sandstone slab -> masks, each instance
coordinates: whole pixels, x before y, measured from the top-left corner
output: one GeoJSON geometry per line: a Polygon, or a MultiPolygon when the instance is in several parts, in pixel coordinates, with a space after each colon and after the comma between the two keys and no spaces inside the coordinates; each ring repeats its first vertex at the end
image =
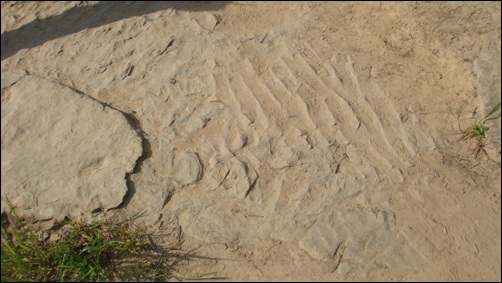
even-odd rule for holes
{"type": "MultiPolygon", "coordinates": [[[[496,75],[498,59],[480,56],[481,49],[500,53],[500,3],[410,2],[315,3],[261,2],[214,4],[209,3],[77,2],[3,2],[2,7],[2,71],[22,71],[2,78],[2,105],[4,113],[14,97],[12,89],[23,83],[24,71],[69,85],[114,108],[135,115],[134,128],[141,126],[143,152],[127,182],[128,190],[119,208],[107,212],[108,220],[123,221],[136,214],[135,221],[151,226],[164,244],[172,237],[199,256],[215,259],[193,261],[178,275],[213,273],[240,281],[363,281],[441,281],[477,280],[500,282],[500,170],[475,149],[474,141],[459,142],[460,132],[486,113],[480,108],[483,90],[500,89],[500,75],[496,75]]],[[[98,155],[75,171],[91,175],[115,162],[98,155]]],[[[32,202],[42,196],[17,190],[15,197],[32,202]]],[[[494,126],[489,124],[487,151],[492,149],[494,126]]],[[[12,179],[25,168],[2,173],[12,179]]],[[[79,213],[88,201],[83,197],[74,210],[79,213]]],[[[115,133],[112,129],[95,140],[83,142],[92,143],[115,133]]],[[[53,216],[50,205],[42,215],[53,216]]],[[[487,153],[494,161],[501,158],[491,152],[487,153]]]]}
{"type": "Polygon", "coordinates": [[[138,158],[142,153],[141,139],[128,122],[123,114],[57,82],[31,75],[7,74],[6,78],[13,78],[11,83],[4,88],[4,80],[2,79],[1,137],[1,164],[2,212],[6,209],[5,196],[7,196],[18,212],[39,217],[39,219],[61,219],[67,216],[75,216],[101,208],[108,209],[116,207],[122,202],[127,190],[125,175],[132,171],[138,158]]]}

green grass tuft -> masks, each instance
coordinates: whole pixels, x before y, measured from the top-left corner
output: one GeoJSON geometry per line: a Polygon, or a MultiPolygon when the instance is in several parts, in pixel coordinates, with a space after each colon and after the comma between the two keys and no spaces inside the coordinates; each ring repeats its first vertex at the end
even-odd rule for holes
{"type": "Polygon", "coordinates": [[[496,119],[501,116],[501,102],[499,102],[486,116],[481,119],[476,123],[463,132],[461,139],[467,139],[473,137],[477,137],[481,142],[481,140],[486,138],[485,134],[489,129],[490,128],[484,125],[487,121],[494,119],[496,119]]]}
{"type": "Polygon", "coordinates": [[[461,139],[464,140],[475,137],[478,141],[478,154],[481,149],[487,154],[489,160],[493,161],[501,169],[501,161],[495,160],[489,156],[483,148],[484,146],[484,141],[486,138],[486,133],[489,129],[489,127],[484,125],[486,122],[501,117],[502,111],[500,110],[501,106],[501,102],[499,102],[486,116],[481,119],[476,123],[463,132],[461,139]]]}
{"type": "Polygon", "coordinates": [[[192,280],[215,279],[223,279],[215,276],[208,276],[184,278],[171,275],[172,265],[165,264],[167,255],[176,256],[176,254],[167,254],[174,249],[165,250],[160,259],[148,258],[147,265],[143,263],[142,251],[151,250],[153,246],[145,231],[132,225],[132,220],[137,214],[121,225],[106,224],[105,221],[95,221],[90,224],[85,224],[73,222],[70,229],[64,233],[59,241],[48,241],[40,239],[30,228],[22,223],[11,204],[7,196],[5,196],[9,208],[17,223],[8,223],[15,226],[9,234],[2,220],[1,265],[1,281],[103,281],[120,280],[119,275],[116,271],[122,258],[134,258],[133,267],[126,267],[133,273],[128,275],[139,281],[155,281],[163,279],[192,280]]]}

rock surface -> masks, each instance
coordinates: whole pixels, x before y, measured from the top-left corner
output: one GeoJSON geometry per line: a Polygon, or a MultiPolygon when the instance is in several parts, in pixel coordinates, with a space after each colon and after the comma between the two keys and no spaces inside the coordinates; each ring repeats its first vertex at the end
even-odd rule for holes
{"type": "Polygon", "coordinates": [[[5,195],[14,204],[20,214],[31,214],[41,219],[50,219],[61,220],[66,216],[72,218],[102,208],[106,210],[120,205],[127,191],[125,174],[132,171],[137,159],[142,154],[141,139],[128,122],[122,113],[95,101],[87,96],[57,82],[32,75],[2,72],[1,159],[2,211],[6,210],[5,195]]]}
{"type": "MultiPolygon", "coordinates": [[[[459,141],[461,129],[472,125],[477,107],[481,105],[476,92],[497,87],[495,68],[475,59],[486,60],[481,49],[500,54],[500,3],[496,2],[176,2],[2,2],[2,72],[18,72],[2,78],[2,136],[3,149],[28,146],[39,149],[17,155],[29,161],[48,154],[41,162],[28,164],[43,173],[30,177],[30,186],[49,184],[96,185],[98,198],[111,189],[105,182],[119,183],[107,208],[122,204],[107,215],[121,221],[139,212],[139,221],[156,229],[172,229],[186,246],[213,260],[191,262],[187,273],[213,273],[240,281],[462,281],[473,280],[500,281],[500,171],[473,140],[459,141]],[[76,107],[82,112],[63,113],[30,141],[9,142],[16,134],[15,122],[4,122],[8,109],[31,107],[23,116],[36,110],[41,124],[64,108],[18,100],[11,91],[26,83],[23,71],[83,91],[104,114],[121,113],[100,105],[96,100],[135,117],[134,127],[141,129],[143,152],[127,182],[129,189],[124,197],[124,172],[130,172],[140,150],[120,141],[139,142],[125,122],[115,122],[103,132],[95,131],[113,119],[74,118],[94,107],[76,107]],[[55,140],[49,139],[66,126],[66,117],[88,130],[78,136],[91,142],[76,142],[71,135],[55,140]],[[53,148],[64,147],[73,157],[63,154],[51,156],[53,148]],[[67,170],[66,179],[52,173],[67,170]],[[99,143],[110,144],[102,152],[99,143]],[[50,163],[61,159],[67,165],[50,163]],[[485,70],[489,80],[481,82],[485,70]]],[[[23,170],[4,170],[4,165],[22,167],[12,155],[2,162],[2,182],[13,182],[22,189],[23,170]]],[[[79,211],[95,209],[97,198],[88,198],[79,203],[79,211]]],[[[50,217],[51,197],[45,197],[45,217],[50,217]]],[[[33,197],[16,194],[16,202],[33,197]]],[[[36,91],[21,89],[27,97],[36,91]]],[[[487,156],[500,161],[500,153],[487,156]]]]}

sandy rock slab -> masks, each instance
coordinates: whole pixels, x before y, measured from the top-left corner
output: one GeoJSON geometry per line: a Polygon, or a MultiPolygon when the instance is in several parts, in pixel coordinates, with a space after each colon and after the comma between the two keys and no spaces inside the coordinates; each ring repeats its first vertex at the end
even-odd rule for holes
{"type": "Polygon", "coordinates": [[[131,126],[123,114],[55,81],[17,72],[18,73],[2,73],[1,140],[1,183],[2,191],[1,206],[2,212],[7,210],[5,195],[9,198],[18,213],[27,216],[31,215],[43,220],[48,219],[60,220],[66,216],[76,217],[100,208],[108,209],[116,207],[121,204],[127,191],[125,175],[132,172],[136,162],[142,153],[141,139],[131,126]]]}

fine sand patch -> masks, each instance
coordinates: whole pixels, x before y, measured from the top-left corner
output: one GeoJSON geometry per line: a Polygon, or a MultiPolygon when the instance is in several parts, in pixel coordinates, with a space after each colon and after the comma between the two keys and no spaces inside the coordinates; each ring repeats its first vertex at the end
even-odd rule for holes
{"type": "MultiPolygon", "coordinates": [[[[37,153],[30,146],[66,145],[68,164],[81,164],[72,171],[59,171],[57,167],[44,167],[43,179],[75,194],[79,187],[74,176],[84,175],[98,195],[93,202],[104,201],[99,193],[105,190],[116,198],[103,207],[119,222],[142,210],[140,221],[156,232],[174,232],[184,239],[184,249],[194,249],[201,259],[179,267],[181,276],[214,272],[234,280],[371,280],[501,280],[500,168],[488,159],[500,160],[500,130],[490,132],[483,152],[474,140],[460,141],[461,132],[485,114],[493,101],[500,101],[500,62],[500,31],[500,3],[489,2],[379,3],[242,2],[238,3],[106,2],[2,2],[2,210],[5,191],[15,206],[21,183],[32,196],[41,189],[30,175],[43,167],[32,162],[37,153]],[[12,158],[15,134],[40,117],[61,112],[60,121],[75,119],[86,125],[79,135],[89,138],[85,147],[75,146],[70,137],[54,131],[41,140],[28,135],[21,159],[12,158]],[[66,107],[55,101],[45,108],[19,87],[31,77],[30,83],[50,82],[59,88],[46,96],[62,92],[73,100],[84,100],[115,118],[84,112],[84,106],[66,107]],[[25,124],[17,124],[11,110],[31,102],[34,113],[25,124]],[[3,170],[16,161],[17,170],[3,170]],[[68,178],[53,179],[58,171],[68,178]]],[[[73,211],[52,206],[55,215],[40,215],[40,209],[25,207],[26,212],[42,218],[49,224],[63,216],[90,215],[89,210],[68,199],[65,207],[74,205],[73,211]]],[[[38,204],[47,207],[52,203],[50,195],[38,204]]],[[[50,162],[60,161],[60,156],[48,156],[50,162]]]]}

